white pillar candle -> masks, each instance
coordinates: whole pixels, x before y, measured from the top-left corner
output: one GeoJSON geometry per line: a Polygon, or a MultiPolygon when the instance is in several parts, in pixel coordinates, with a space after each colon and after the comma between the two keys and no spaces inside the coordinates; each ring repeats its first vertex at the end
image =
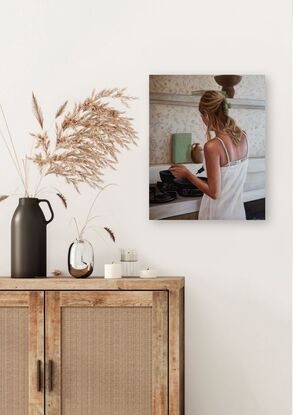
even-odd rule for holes
{"type": "Polygon", "coordinates": [[[157,277],[157,270],[153,270],[148,268],[145,270],[141,270],[140,275],[140,277],[145,278],[153,278],[157,277]]]}
{"type": "Polygon", "coordinates": [[[104,277],[107,278],[121,278],[122,275],[121,270],[121,263],[113,263],[111,264],[105,264],[104,269],[104,277]]]}

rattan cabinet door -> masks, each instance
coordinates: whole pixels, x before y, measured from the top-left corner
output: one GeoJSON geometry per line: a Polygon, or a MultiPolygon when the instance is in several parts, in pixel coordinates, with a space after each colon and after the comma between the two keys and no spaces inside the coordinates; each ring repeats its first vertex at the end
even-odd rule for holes
{"type": "Polygon", "coordinates": [[[11,291],[0,291],[0,415],[44,415],[44,390],[43,373],[44,351],[44,303],[43,305],[44,296],[43,292],[11,291]]]}
{"type": "Polygon", "coordinates": [[[168,411],[168,368],[168,295],[166,291],[90,291],[70,292],[46,292],[45,306],[46,312],[46,340],[47,382],[46,401],[47,415],[167,415],[168,411]]]}

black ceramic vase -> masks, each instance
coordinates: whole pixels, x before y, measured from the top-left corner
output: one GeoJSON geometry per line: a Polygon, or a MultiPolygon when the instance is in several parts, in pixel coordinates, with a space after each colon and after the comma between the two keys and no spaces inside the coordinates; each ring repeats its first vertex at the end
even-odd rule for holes
{"type": "Polygon", "coordinates": [[[11,277],[19,278],[42,277],[46,277],[46,262],[47,252],[46,230],[47,224],[53,220],[54,214],[51,206],[48,200],[35,198],[20,198],[18,206],[15,211],[11,223],[11,277]],[[40,202],[47,202],[52,217],[47,221],[40,206],[40,202]]]}

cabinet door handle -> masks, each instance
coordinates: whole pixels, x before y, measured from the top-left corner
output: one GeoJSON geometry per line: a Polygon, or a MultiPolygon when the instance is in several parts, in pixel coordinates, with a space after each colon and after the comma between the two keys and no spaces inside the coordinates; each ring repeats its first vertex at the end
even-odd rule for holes
{"type": "Polygon", "coordinates": [[[40,392],[41,390],[41,360],[37,360],[37,391],[40,392]]]}
{"type": "Polygon", "coordinates": [[[48,362],[48,390],[51,391],[53,390],[53,362],[54,361],[50,360],[48,362]]]}

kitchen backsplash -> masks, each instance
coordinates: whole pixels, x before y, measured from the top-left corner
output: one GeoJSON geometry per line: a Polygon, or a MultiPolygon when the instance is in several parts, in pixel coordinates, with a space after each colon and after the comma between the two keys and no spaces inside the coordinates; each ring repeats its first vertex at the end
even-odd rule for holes
{"type": "MultiPolygon", "coordinates": [[[[177,133],[188,132],[192,133],[192,141],[204,144],[205,140],[205,129],[198,111],[195,107],[159,104],[152,103],[150,106],[150,164],[171,163],[171,137],[172,133],[177,133]]],[[[230,114],[247,133],[249,141],[249,157],[265,157],[265,110],[243,109],[231,109],[230,114]]],[[[158,75],[150,77],[150,92],[158,92],[182,94],[191,94],[192,90],[220,89],[211,75],[201,76],[175,76],[158,75]]],[[[236,88],[235,98],[265,99],[265,80],[264,76],[256,75],[243,76],[240,83],[236,88]]]]}

